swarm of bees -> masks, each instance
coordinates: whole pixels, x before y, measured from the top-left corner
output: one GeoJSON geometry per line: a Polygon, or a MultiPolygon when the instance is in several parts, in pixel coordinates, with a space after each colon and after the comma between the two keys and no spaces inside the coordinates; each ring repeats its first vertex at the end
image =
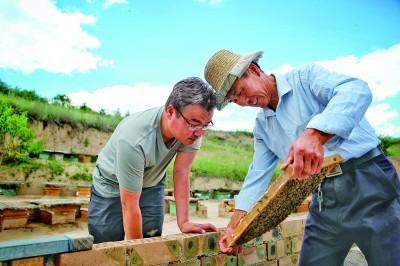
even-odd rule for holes
{"type": "MultiPolygon", "coordinates": [[[[279,184],[277,193],[271,198],[267,196],[271,194],[267,191],[265,194],[254,207],[252,211],[256,210],[256,214],[249,218],[244,230],[236,240],[234,243],[239,244],[245,243],[256,237],[261,235],[266,232],[269,231],[278,225],[295,210],[295,208],[305,200],[307,196],[313,192],[326,176],[327,168],[324,168],[321,172],[302,180],[294,179],[287,179],[283,184],[279,184]]],[[[277,187],[272,184],[269,189],[276,189],[277,187]]],[[[246,223],[246,215],[241,222],[246,223]]],[[[279,178],[275,182],[280,182],[279,178]]]]}

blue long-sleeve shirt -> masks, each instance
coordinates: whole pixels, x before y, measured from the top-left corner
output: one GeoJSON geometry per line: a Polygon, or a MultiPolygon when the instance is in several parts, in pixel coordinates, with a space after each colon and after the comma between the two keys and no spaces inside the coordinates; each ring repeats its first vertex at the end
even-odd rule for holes
{"type": "Polygon", "coordinates": [[[378,145],[380,141],[376,136],[373,129],[364,117],[366,111],[373,98],[367,83],[361,80],[341,74],[331,72],[316,64],[312,64],[283,75],[275,75],[279,97],[279,102],[275,112],[268,108],[261,109],[257,116],[254,131],[254,157],[247,174],[241,190],[235,200],[236,208],[248,212],[261,196],[265,193],[278,161],[286,161],[290,147],[295,140],[308,128],[313,128],[336,136],[324,144],[324,156],[335,154],[340,154],[345,161],[351,158],[359,157],[378,145]]]}

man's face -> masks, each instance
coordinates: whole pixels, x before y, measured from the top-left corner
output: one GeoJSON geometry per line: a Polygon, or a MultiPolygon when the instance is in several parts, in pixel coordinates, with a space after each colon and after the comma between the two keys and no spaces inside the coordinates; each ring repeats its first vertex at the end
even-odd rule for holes
{"type": "Polygon", "coordinates": [[[193,144],[196,140],[204,135],[207,127],[212,125],[212,121],[213,111],[209,112],[202,107],[198,105],[189,105],[180,110],[174,109],[174,113],[171,117],[170,123],[170,128],[171,132],[176,139],[185,145],[189,145],[193,144]]]}
{"type": "Polygon", "coordinates": [[[236,80],[226,97],[229,101],[237,104],[241,106],[245,106],[258,107],[262,108],[267,107],[270,101],[271,96],[266,87],[261,76],[261,72],[249,68],[244,75],[240,78],[236,80]]]}

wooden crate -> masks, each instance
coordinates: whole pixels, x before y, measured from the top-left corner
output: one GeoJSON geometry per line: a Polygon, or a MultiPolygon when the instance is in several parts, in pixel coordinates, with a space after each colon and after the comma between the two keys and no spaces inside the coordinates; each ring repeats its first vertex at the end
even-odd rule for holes
{"type": "Polygon", "coordinates": [[[91,191],[91,187],[89,186],[77,186],[76,196],[79,197],[90,197],[91,191]]]}
{"type": "Polygon", "coordinates": [[[45,209],[41,210],[40,217],[41,222],[51,225],[55,224],[72,223],[76,221],[76,209],[74,205],[74,209],[70,209],[66,208],[62,210],[58,209],[52,209],[54,210],[49,209],[45,209]]]}
{"type": "Polygon", "coordinates": [[[44,187],[44,195],[47,196],[60,196],[61,194],[61,188],[59,187],[44,187]]]}
{"type": "Polygon", "coordinates": [[[9,209],[5,210],[1,210],[0,213],[2,222],[1,223],[0,231],[5,230],[3,229],[18,228],[23,227],[27,225],[29,212],[26,210],[16,210],[9,209]]]}
{"type": "Polygon", "coordinates": [[[87,215],[88,209],[86,208],[80,208],[81,217],[82,221],[87,221],[87,215]]]}

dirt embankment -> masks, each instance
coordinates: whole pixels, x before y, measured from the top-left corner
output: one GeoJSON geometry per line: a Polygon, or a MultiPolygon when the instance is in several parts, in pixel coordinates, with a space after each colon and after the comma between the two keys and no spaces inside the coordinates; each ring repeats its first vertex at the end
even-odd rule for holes
{"type": "Polygon", "coordinates": [[[36,133],[38,137],[42,138],[45,142],[45,150],[64,152],[65,153],[80,154],[97,155],[101,149],[105,144],[111,135],[111,132],[103,132],[93,128],[76,127],[66,124],[59,125],[53,122],[31,121],[31,127],[36,133]]]}

